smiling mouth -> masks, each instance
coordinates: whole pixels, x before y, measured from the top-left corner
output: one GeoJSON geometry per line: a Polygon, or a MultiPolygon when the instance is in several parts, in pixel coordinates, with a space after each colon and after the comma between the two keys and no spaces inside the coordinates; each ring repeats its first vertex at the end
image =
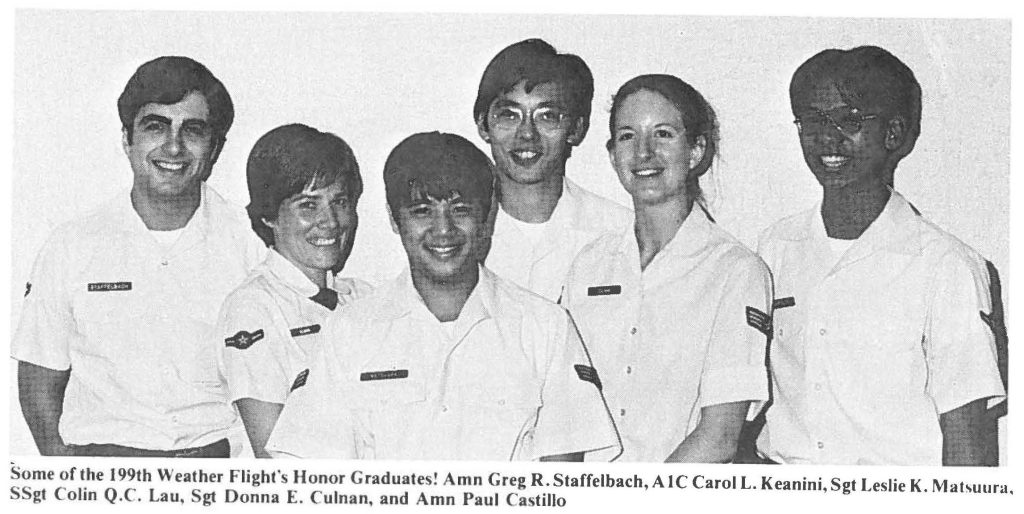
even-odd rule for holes
{"type": "Polygon", "coordinates": [[[643,169],[632,170],[633,174],[638,177],[651,177],[656,176],[661,174],[665,170],[662,168],[641,168],[643,169]]]}
{"type": "Polygon", "coordinates": [[[327,247],[336,245],[338,241],[338,237],[332,237],[330,238],[312,238],[307,240],[311,245],[321,247],[327,247]]]}
{"type": "Polygon", "coordinates": [[[823,166],[827,169],[836,169],[840,168],[846,164],[851,160],[850,157],[839,155],[824,155],[820,156],[820,160],[823,166]]]}
{"type": "Polygon", "coordinates": [[[446,244],[444,245],[425,245],[426,249],[433,255],[440,259],[444,260],[449,259],[457,255],[461,249],[462,245],[460,244],[446,244]]]}
{"type": "Polygon", "coordinates": [[[153,163],[155,167],[163,171],[175,173],[180,172],[187,168],[189,164],[188,162],[175,162],[159,160],[154,160],[153,163]]]}
{"type": "Polygon", "coordinates": [[[515,150],[508,153],[516,164],[522,166],[529,166],[537,162],[542,155],[542,153],[530,150],[515,150]]]}

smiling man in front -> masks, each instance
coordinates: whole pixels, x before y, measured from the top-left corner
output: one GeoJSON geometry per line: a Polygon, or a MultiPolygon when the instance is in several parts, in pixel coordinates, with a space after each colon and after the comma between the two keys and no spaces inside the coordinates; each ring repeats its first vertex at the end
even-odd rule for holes
{"type": "Polygon", "coordinates": [[[759,252],[774,274],[774,335],[770,356],[774,403],[767,412],[767,424],[758,442],[758,450],[770,460],[787,463],[906,465],[994,465],[997,456],[995,422],[986,411],[986,403],[1005,395],[997,368],[994,315],[985,261],[971,248],[928,221],[893,186],[896,167],[912,150],[920,132],[921,88],[909,67],[884,49],[868,46],[845,50],[825,50],[798,67],[790,86],[790,98],[805,162],[823,190],[817,208],[780,220],[761,237],[759,252]]]}
{"type": "Polygon", "coordinates": [[[318,458],[488,460],[581,459],[586,452],[607,460],[619,454],[618,439],[600,391],[600,382],[567,314],[559,307],[501,279],[480,265],[480,249],[490,231],[487,221],[493,190],[493,177],[487,157],[462,137],[437,132],[412,135],[394,149],[385,163],[384,180],[393,227],[400,236],[410,265],[392,284],[327,321],[323,350],[312,356],[307,382],[290,394],[267,447],[272,455],[318,458]]]}
{"type": "Polygon", "coordinates": [[[263,255],[262,243],[249,232],[244,211],[229,204],[205,184],[233,121],[233,106],[225,87],[201,64],[185,57],[162,57],[141,65],[128,82],[118,101],[123,147],[133,172],[133,186],[92,213],[58,227],[42,248],[33,270],[18,331],[12,343],[12,356],[19,361],[19,393],[22,410],[41,455],[185,457],[228,457],[230,452],[229,436],[237,434],[237,418],[219,378],[215,346],[208,340],[219,304],[263,255]]]}

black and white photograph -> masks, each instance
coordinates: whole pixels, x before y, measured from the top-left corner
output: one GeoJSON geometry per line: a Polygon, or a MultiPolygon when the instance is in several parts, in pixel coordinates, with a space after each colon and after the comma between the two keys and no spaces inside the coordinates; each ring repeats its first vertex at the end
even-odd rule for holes
{"type": "Polygon", "coordinates": [[[1014,13],[904,12],[689,12],[683,7],[607,11],[570,2],[563,11],[357,9],[298,4],[289,10],[106,10],[20,7],[12,10],[13,131],[11,135],[8,414],[9,504],[142,509],[168,503],[192,509],[340,505],[391,509],[543,507],[577,512],[602,507],[667,509],[689,504],[763,509],[796,501],[850,508],[889,505],[1010,505],[1022,456],[1008,409],[1011,335],[1011,156],[1016,83],[1011,85],[1014,13]]]}

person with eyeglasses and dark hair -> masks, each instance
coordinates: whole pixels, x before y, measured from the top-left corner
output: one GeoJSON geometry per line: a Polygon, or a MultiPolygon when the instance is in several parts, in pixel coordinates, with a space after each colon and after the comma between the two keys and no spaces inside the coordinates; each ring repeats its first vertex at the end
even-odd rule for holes
{"type": "Polygon", "coordinates": [[[486,67],[480,82],[473,112],[479,135],[490,147],[498,178],[497,203],[492,237],[486,263],[495,273],[552,301],[559,301],[565,275],[572,260],[581,248],[603,233],[616,232],[630,225],[631,215],[628,209],[582,188],[566,177],[566,163],[575,147],[581,144],[588,131],[594,86],[591,71],[579,56],[557,52],[551,45],[541,39],[528,39],[509,46],[499,52],[486,67]]]}
{"type": "Polygon", "coordinates": [[[770,363],[773,396],[757,446],[760,456],[772,462],[804,464],[940,465],[995,465],[997,460],[997,428],[985,408],[1005,395],[998,371],[989,276],[983,258],[974,250],[925,219],[915,207],[894,189],[894,173],[900,161],[911,152],[920,133],[921,88],[912,71],[890,52],[872,45],[845,50],[829,49],[814,55],[797,69],[790,84],[790,99],[805,162],[823,190],[820,203],[812,209],[779,221],[760,236],[759,253],[773,272],[775,289],[770,363]]]}
{"type": "Polygon", "coordinates": [[[209,343],[218,307],[266,252],[249,228],[244,211],[228,203],[206,184],[233,122],[233,104],[223,84],[203,65],[187,57],[164,56],[141,65],[126,84],[117,104],[122,127],[122,145],[134,176],[131,187],[91,213],[58,227],[42,248],[33,269],[18,330],[12,342],[12,356],[19,361],[19,393],[22,410],[41,455],[144,457],[226,457],[243,446],[237,414],[229,401],[217,369],[217,346],[209,343]]]}
{"type": "Polygon", "coordinates": [[[220,311],[214,342],[221,347],[221,365],[232,400],[239,411],[255,456],[269,458],[264,447],[290,391],[301,386],[308,372],[307,356],[322,343],[322,327],[329,315],[373,290],[365,281],[338,276],[352,249],[358,223],[357,203],[363,189],[359,168],[351,148],[340,137],[298,123],[274,128],[259,139],[250,152],[246,169],[250,203],[247,209],[254,232],[272,249],[238,289],[230,293],[220,311]]]}

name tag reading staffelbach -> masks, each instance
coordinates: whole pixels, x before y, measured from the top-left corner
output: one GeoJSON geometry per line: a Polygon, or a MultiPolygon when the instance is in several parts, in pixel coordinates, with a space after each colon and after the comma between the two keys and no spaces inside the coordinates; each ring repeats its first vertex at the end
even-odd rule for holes
{"type": "Polygon", "coordinates": [[[398,370],[390,370],[367,372],[360,373],[360,381],[388,380],[393,379],[403,379],[408,377],[409,373],[407,369],[402,369],[398,370]]]}

